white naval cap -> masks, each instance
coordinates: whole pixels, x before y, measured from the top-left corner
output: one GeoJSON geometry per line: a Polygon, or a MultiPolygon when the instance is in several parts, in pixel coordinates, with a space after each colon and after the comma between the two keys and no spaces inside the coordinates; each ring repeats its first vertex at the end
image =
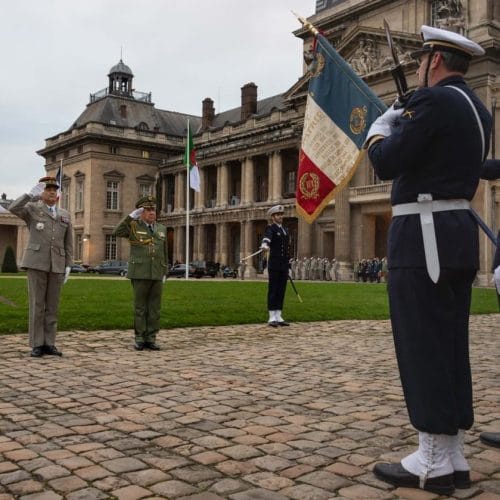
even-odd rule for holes
{"type": "Polygon", "coordinates": [[[270,216],[271,216],[274,214],[280,213],[284,213],[284,209],[283,205],[275,205],[268,210],[267,214],[270,216]]]}
{"type": "Polygon", "coordinates": [[[421,26],[421,33],[423,40],[423,47],[412,53],[412,57],[418,57],[424,53],[433,50],[455,52],[470,57],[478,55],[482,55],[486,52],[479,44],[457,33],[450,31],[425,25],[421,26]]]}

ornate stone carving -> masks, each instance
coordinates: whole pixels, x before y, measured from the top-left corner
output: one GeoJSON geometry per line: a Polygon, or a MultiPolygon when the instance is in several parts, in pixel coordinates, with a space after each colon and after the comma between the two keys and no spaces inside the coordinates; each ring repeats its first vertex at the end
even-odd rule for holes
{"type": "Polygon", "coordinates": [[[465,28],[465,18],[463,5],[461,0],[439,0],[433,4],[433,11],[435,15],[433,23],[436,27],[446,29],[457,33],[464,34],[465,28]]]}
{"type": "Polygon", "coordinates": [[[369,38],[364,38],[359,40],[359,45],[354,53],[348,61],[352,68],[360,75],[364,75],[376,70],[379,66],[379,54],[375,42],[369,38]]]}

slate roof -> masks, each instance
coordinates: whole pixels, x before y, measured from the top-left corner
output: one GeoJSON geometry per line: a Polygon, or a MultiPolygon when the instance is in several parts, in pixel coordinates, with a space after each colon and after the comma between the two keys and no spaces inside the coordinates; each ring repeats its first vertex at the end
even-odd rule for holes
{"type": "MultiPolygon", "coordinates": [[[[177,136],[185,136],[187,119],[190,120],[191,128],[194,134],[201,130],[202,117],[178,112],[155,109],[154,104],[129,98],[109,94],[101,99],[90,103],[73,124],[71,128],[83,126],[88,123],[93,122],[124,127],[136,128],[145,123],[150,131],[158,131],[165,134],[177,136]],[[120,106],[127,105],[126,117],[122,117],[120,106]]],[[[282,94],[257,101],[257,116],[264,116],[270,113],[274,109],[283,109],[287,107],[282,94]]],[[[236,123],[241,121],[241,106],[233,109],[216,114],[211,128],[218,128],[230,123],[236,123]]]]}
{"type": "Polygon", "coordinates": [[[83,126],[88,123],[95,122],[110,125],[133,128],[140,127],[140,124],[146,124],[148,130],[153,131],[157,130],[162,133],[177,136],[184,136],[186,133],[186,125],[188,117],[191,124],[192,130],[198,130],[201,125],[201,118],[193,115],[156,109],[153,104],[113,95],[107,95],[107,96],[92,103],[88,104],[86,108],[73,124],[71,128],[83,126]],[[123,104],[127,106],[126,117],[122,117],[120,108],[123,104]]]}

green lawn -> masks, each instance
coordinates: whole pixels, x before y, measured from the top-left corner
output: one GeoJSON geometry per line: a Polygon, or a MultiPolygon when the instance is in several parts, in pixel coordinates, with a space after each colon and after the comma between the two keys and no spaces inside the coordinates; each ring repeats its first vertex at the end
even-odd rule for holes
{"type": "MultiPolygon", "coordinates": [[[[217,281],[209,279],[184,281],[170,278],[165,285],[161,320],[162,328],[255,323],[267,321],[266,301],[267,283],[235,280],[217,281]]],[[[58,330],[71,330],[132,329],[132,292],[129,280],[101,277],[91,278],[72,276],[62,291],[58,330]]],[[[309,321],[359,319],[388,319],[388,309],[385,284],[339,283],[315,283],[299,281],[295,283],[304,302],[299,302],[292,289],[288,287],[284,309],[284,317],[292,321],[309,321]]],[[[0,276],[0,333],[26,332],[28,316],[27,287],[25,278],[0,276]]],[[[472,314],[498,313],[496,294],[493,289],[477,289],[473,291],[472,314]]]]}

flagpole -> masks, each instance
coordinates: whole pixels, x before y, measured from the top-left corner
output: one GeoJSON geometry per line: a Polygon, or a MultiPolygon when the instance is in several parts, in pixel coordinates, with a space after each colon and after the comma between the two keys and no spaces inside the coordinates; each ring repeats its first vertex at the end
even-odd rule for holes
{"type": "MultiPolygon", "coordinates": [[[[186,255],[185,259],[186,265],[185,275],[185,279],[188,280],[189,276],[189,193],[190,177],[189,173],[190,165],[190,159],[187,155],[186,164],[186,246],[186,255]]],[[[187,142],[186,149],[189,143],[190,129],[189,118],[187,121],[187,142]]]]}

